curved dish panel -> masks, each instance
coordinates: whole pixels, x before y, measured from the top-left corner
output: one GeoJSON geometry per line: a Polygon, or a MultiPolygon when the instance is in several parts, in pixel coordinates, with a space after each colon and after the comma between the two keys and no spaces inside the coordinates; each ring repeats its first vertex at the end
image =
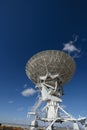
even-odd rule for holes
{"type": "MultiPolygon", "coordinates": [[[[31,58],[27,63],[26,66],[26,73],[29,79],[33,81],[35,84],[39,82],[41,76],[46,76],[47,72],[48,73],[52,75],[54,75],[58,74],[60,78],[61,78],[63,83],[61,84],[64,84],[69,81],[72,77],[74,73],[75,69],[75,63],[72,57],[69,55],[61,51],[55,50],[45,50],[47,51],[43,51],[38,53],[32,57],[31,58]]],[[[49,81],[52,86],[51,82],[53,81],[49,81]]]]}

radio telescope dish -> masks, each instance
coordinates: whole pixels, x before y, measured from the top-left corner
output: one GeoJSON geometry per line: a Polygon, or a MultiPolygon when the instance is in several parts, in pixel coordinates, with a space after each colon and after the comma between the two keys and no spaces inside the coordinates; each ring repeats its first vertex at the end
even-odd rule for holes
{"type": "Polygon", "coordinates": [[[52,82],[53,77],[51,76],[55,76],[55,78],[57,74],[58,75],[62,82],[62,84],[64,84],[69,81],[72,77],[74,73],[75,69],[75,63],[72,57],[65,53],[61,51],[55,50],[45,50],[47,51],[43,51],[39,53],[38,53],[35,55],[27,62],[26,67],[26,73],[29,79],[33,81],[36,84],[40,82],[40,79],[46,79],[45,83],[46,82],[49,82],[50,85],[53,85],[53,80],[52,82]],[[48,78],[45,77],[48,75],[48,78]]]}
{"type": "Polygon", "coordinates": [[[84,122],[82,123],[84,130],[87,130],[87,128],[85,124],[86,117],[84,118],[79,119],[74,118],[60,106],[60,104],[62,101],[62,96],[64,95],[63,90],[63,85],[71,79],[75,71],[75,63],[72,57],[69,55],[61,51],[55,50],[48,50],[38,53],[32,57],[31,58],[27,63],[26,66],[26,73],[29,79],[33,81],[36,85],[38,90],[39,93],[40,91],[39,99],[36,105],[34,105],[34,108],[32,112],[28,112],[29,117],[31,115],[35,116],[34,120],[31,121],[30,128],[28,129],[33,130],[37,130],[40,128],[38,124],[38,121],[42,121],[51,123],[47,126],[49,127],[46,126],[46,130],[54,130],[54,124],[57,123],[69,122],[73,123],[73,130],[80,130],[79,128],[78,121],[79,123],[84,122]],[[43,101],[47,102],[43,108],[41,107],[42,110],[38,109],[43,101]]]}

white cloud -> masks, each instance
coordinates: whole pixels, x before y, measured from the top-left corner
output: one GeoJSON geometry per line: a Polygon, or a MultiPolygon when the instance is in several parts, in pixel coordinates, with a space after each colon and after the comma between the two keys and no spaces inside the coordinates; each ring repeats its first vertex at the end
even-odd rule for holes
{"type": "Polygon", "coordinates": [[[75,44],[74,46],[72,41],[69,41],[69,43],[64,44],[64,46],[63,50],[66,51],[70,53],[72,52],[76,52],[80,53],[80,49],[77,49],[75,46],[75,44]]]}
{"type": "Polygon", "coordinates": [[[79,54],[81,51],[81,50],[77,48],[74,44],[76,41],[77,43],[78,38],[77,34],[75,37],[74,35],[74,40],[68,42],[64,44],[64,46],[62,50],[68,52],[69,54],[73,54],[72,57],[75,58],[79,58],[80,57],[79,54]]]}
{"type": "Polygon", "coordinates": [[[9,103],[10,104],[14,103],[15,102],[11,100],[7,102],[9,103]]]}
{"type": "Polygon", "coordinates": [[[29,89],[26,89],[21,92],[22,96],[25,96],[26,97],[34,95],[36,92],[37,91],[32,88],[27,88],[29,89]]]}

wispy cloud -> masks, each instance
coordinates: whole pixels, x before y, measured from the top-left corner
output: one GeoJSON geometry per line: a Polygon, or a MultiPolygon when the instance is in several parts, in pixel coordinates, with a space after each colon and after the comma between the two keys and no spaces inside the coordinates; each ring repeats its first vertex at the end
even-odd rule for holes
{"type": "Polygon", "coordinates": [[[87,42],[87,39],[86,38],[82,38],[81,41],[83,42],[87,42]]]}
{"type": "Polygon", "coordinates": [[[24,125],[29,123],[26,117],[22,118],[18,117],[13,117],[15,118],[11,119],[12,120],[8,122],[11,122],[19,124],[24,124],[24,125]]]}
{"type": "Polygon", "coordinates": [[[7,102],[9,103],[10,104],[14,103],[15,102],[11,100],[7,102]]]}
{"type": "Polygon", "coordinates": [[[24,84],[23,88],[25,88],[29,85],[26,84],[24,84]]]}
{"type": "Polygon", "coordinates": [[[24,107],[20,107],[16,110],[19,111],[23,111],[24,109],[24,107]]]}
{"type": "Polygon", "coordinates": [[[66,107],[66,105],[61,105],[61,106],[64,110],[66,107]]]}
{"type": "Polygon", "coordinates": [[[78,58],[79,56],[79,52],[80,54],[81,50],[77,48],[74,44],[76,41],[77,43],[78,38],[77,34],[74,38],[75,39],[66,43],[64,43],[64,46],[62,50],[68,52],[68,54],[74,53],[73,54],[73,58],[78,58]]]}
{"type": "Polygon", "coordinates": [[[16,89],[17,92],[20,90],[16,89]]]}
{"type": "Polygon", "coordinates": [[[29,89],[26,89],[21,92],[22,96],[25,96],[26,97],[34,95],[36,92],[37,91],[32,88],[27,88],[29,89]]]}
{"type": "Polygon", "coordinates": [[[77,49],[75,46],[75,44],[74,46],[72,42],[71,44],[71,40],[69,43],[64,44],[64,46],[63,50],[69,52],[69,53],[73,52],[77,52],[80,53],[80,49],[77,49]]]}

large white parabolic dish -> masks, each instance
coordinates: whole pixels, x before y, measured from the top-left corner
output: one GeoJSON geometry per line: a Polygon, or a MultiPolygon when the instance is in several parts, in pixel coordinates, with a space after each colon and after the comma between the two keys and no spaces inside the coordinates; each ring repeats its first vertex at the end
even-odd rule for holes
{"type": "MultiPolygon", "coordinates": [[[[72,57],[69,55],[61,51],[55,50],[45,50],[47,51],[43,51],[36,54],[32,57],[31,58],[27,63],[26,66],[26,73],[29,79],[33,81],[35,84],[39,83],[39,80],[41,76],[45,76],[48,73],[53,74],[51,75],[55,75],[58,74],[60,78],[61,78],[63,83],[61,84],[64,84],[69,81],[72,77],[74,73],[75,69],[75,63],[72,57]]],[[[51,81],[50,82],[51,84],[51,81]]]]}

